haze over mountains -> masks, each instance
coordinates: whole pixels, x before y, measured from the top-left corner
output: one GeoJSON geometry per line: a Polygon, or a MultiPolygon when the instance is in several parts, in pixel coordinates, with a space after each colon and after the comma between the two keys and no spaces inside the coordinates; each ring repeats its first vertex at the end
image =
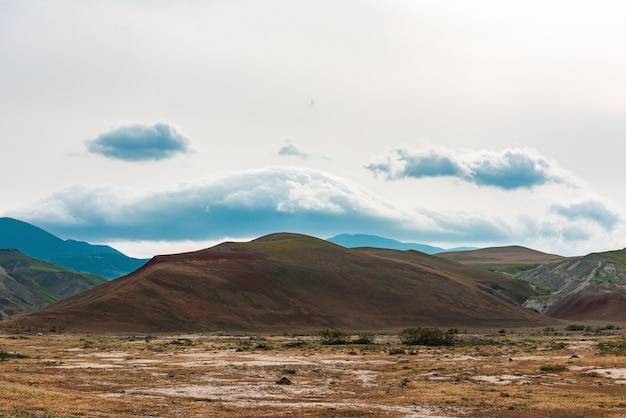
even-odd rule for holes
{"type": "Polygon", "coordinates": [[[358,234],[342,234],[326,239],[329,241],[347,248],[368,247],[383,248],[399,250],[416,250],[428,254],[434,254],[449,251],[456,251],[477,249],[474,247],[459,247],[450,249],[446,249],[434,246],[423,244],[402,242],[395,240],[374,235],[358,234]]]}

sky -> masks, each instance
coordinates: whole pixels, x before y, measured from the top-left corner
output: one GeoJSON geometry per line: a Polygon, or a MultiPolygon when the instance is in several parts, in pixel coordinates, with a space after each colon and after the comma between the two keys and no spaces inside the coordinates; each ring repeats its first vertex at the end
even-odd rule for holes
{"type": "Polygon", "coordinates": [[[0,0],[0,179],[0,214],[32,223],[60,237],[110,245],[133,257],[197,250],[227,240],[247,240],[275,232],[295,232],[326,238],[343,233],[360,233],[444,247],[520,245],[559,255],[580,255],[626,247],[626,195],[623,191],[626,112],[626,2],[620,1],[372,0],[317,1],[63,1],[0,0]]]}

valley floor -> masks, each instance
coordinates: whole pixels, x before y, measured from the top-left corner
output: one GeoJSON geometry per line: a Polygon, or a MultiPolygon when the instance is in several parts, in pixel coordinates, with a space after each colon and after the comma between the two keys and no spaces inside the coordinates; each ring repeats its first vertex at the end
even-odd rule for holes
{"type": "Polygon", "coordinates": [[[234,336],[211,334],[167,336],[26,335],[0,334],[0,416],[13,417],[129,417],[133,416],[264,417],[304,416],[313,417],[626,417],[626,340],[622,330],[606,330],[591,332],[571,332],[560,330],[515,330],[466,335],[452,347],[401,346],[396,336],[378,335],[372,344],[325,346],[314,336],[234,336]]]}

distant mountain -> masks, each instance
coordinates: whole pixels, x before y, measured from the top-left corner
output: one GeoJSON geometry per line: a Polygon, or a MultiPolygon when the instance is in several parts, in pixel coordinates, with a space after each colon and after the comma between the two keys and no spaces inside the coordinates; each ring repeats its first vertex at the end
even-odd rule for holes
{"type": "Polygon", "coordinates": [[[348,249],[323,240],[302,235],[282,233],[267,236],[245,243],[225,243],[200,251],[156,257],[135,272],[54,304],[39,312],[2,321],[0,327],[8,331],[44,329],[52,325],[69,332],[190,332],[213,331],[264,332],[309,332],[328,327],[354,331],[396,331],[409,326],[501,327],[540,326],[559,322],[518,306],[512,299],[523,300],[534,293],[527,284],[507,277],[413,251],[402,252],[382,249],[348,249]]]}
{"type": "Polygon", "coordinates": [[[349,248],[367,247],[393,249],[402,251],[411,250],[416,250],[428,254],[434,254],[449,251],[458,251],[468,249],[474,249],[470,247],[460,247],[448,250],[443,248],[423,244],[413,243],[406,243],[391,239],[373,235],[357,234],[341,234],[327,239],[327,241],[349,248]]]}
{"type": "Polygon", "coordinates": [[[0,250],[0,315],[9,316],[21,313],[32,312],[40,309],[49,304],[77,294],[100,284],[107,282],[105,278],[91,274],[78,272],[30,257],[15,249],[0,250]]]}
{"type": "Polygon", "coordinates": [[[125,255],[111,247],[104,245],[93,245],[85,242],[72,240],[63,240],[31,224],[11,218],[3,217],[0,220],[0,248],[15,248],[32,257],[48,261],[61,266],[94,274],[111,279],[130,273],[145,264],[148,260],[132,258],[125,255]]]}

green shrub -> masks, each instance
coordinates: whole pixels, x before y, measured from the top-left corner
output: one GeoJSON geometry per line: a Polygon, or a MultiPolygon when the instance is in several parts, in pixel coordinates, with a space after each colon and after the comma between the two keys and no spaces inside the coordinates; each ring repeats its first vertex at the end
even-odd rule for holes
{"type": "Polygon", "coordinates": [[[566,331],[583,331],[585,330],[585,326],[580,324],[569,324],[566,328],[565,327],[566,331]]]}
{"type": "Polygon", "coordinates": [[[453,345],[455,338],[458,333],[458,329],[449,329],[445,332],[436,328],[424,328],[418,327],[416,328],[406,328],[400,332],[399,337],[402,344],[409,345],[426,345],[430,346],[449,345],[453,345]]]}
{"type": "Polygon", "coordinates": [[[369,334],[359,334],[358,338],[351,343],[355,344],[369,344],[373,343],[374,337],[373,335],[369,334]]]}
{"type": "Polygon", "coordinates": [[[616,340],[600,341],[597,345],[601,355],[609,355],[609,354],[618,356],[622,356],[626,355],[626,339],[622,339],[620,340],[616,340]]]}
{"type": "Polygon", "coordinates": [[[345,344],[349,341],[349,336],[347,333],[340,331],[336,329],[322,329],[319,333],[321,339],[321,343],[325,345],[336,345],[345,344]]]}
{"type": "Polygon", "coordinates": [[[18,353],[11,353],[7,352],[4,348],[0,347],[0,361],[4,361],[11,358],[28,358],[28,356],[18,353]]]}

